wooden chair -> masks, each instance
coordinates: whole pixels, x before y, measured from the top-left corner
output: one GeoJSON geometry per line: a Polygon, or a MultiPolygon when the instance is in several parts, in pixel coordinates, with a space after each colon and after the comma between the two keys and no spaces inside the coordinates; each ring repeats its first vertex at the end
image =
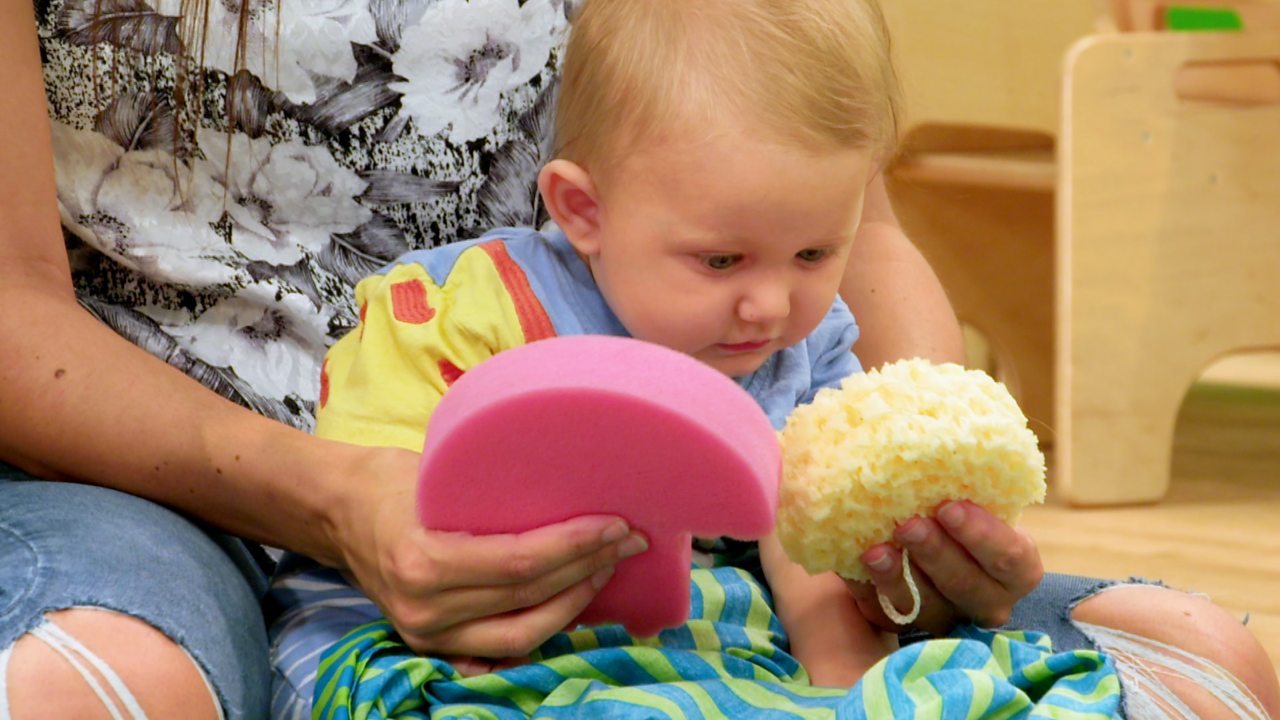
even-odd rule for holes
{"type": "MultiPolygon", "coordinates": [[[[1278,203],[1257,200],[1260,188],[1275,189],[1264,146],[1280,157],[1280,104],[1268,104],[1269,84],[1280,67],[1268,60],[1280,47],[1274,34],[1116,33],[1147,18],[1157,0],[1125,15],[1112,6],[1039,0],[1016,3],[994,0],[937,3],[927,0],[883,0],[909,105],[905,152],[888,174],[889,189],[904,227],[934,264],[961,318],[987,335],[997,360],[997,375],[1011,386],[1044,444],[1054,446],[1056,490],[1074,504],[1153,501],[1165,492],[1174,417],[1188,384],[1213,356],[1232,349],[1280,344],[1265,328],[1280,325],[1280,308],[1270,294],[1232,276],[1242,269],[1277,269],[1278,203]],[[1141,279],[1153,274],[1165,281],[1185,272],[1201,273],[1198,287],[1215,283],[1238,287],[1212,296],[1236,304],[1230,332],[1214,331],[1199,339],[1202,324],[1184,298],[1164,298],[1141,279]],[[1099,359],[1126,346],[1134,356],[1151,355],[1147,375],[1159,376],[1165,362],[1172,377],[1136,400],[1118,378],[1096,368],[1099,359]],[[1184,172],[1216,178],[1207,195],[1182,191],[1184,172]],[[1154,305],[1177,307],[1182,314],[1155,312],[1154,305]],[[1109,239],[1094,256],[1099,232],[1109,239]],[[1140,197],[1146,212],[1128,206],[1140,197]],[[1232,90],[1229,79],[1248,76],[1232,90]],[[1211,237],[1196,233],[1217,226],[1211,237]],[[1110,230],[1119,222],[1123,237],[1110,230]]],[[[1273,0],[1235,0],[1234,4],[1279,7],[1273,0]]]]}
{"type": "Polygon", "coordinates": [[[931,261],[962,320],[985,336],[994,360],[992,370],[1015,394],[1044,445],[1053,442],[1053,310],[1052,306],[1054,150],[1059,121],[1059,93],[1062,57],[1074,42],[1098,29],[1099,10],[1090,3],[1050,0],[937,2],[933,0],[883,0],[882,5],[892,34],[895,60],[905,90],[907,117],[902,154],[885,178],[903,227],[931,261]]]}
{"type": "Polygon", "coordinates": [[[1167,491],[1175,421],[1184,396],[1201,371],[1218,357],[1237,350],[1280,349],[1280,34],[1144,33],[1091,37],[1074,46],[1067,60],[1058,174],[1056,305],[1056,482],[1065,499],[1084,505],[1159,500],[1167,491]],[[1238,73],[1243,85],[1233,90],[1230,84],[1238,73]]]}

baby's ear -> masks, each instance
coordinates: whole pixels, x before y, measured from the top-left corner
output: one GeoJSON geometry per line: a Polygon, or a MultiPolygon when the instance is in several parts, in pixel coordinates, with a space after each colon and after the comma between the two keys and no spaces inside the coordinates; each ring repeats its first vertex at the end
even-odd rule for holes
{"type": "Polygon", "coordinates": [[[598,252],[600,233],[600,208],[598,195],[589,173],[577,164],[563,159],[556,159],[545,165],[538,176],[538,188],[545,206],[553,221],[559,226],[575,249],[583,255],[590,256],[598,252]]]}

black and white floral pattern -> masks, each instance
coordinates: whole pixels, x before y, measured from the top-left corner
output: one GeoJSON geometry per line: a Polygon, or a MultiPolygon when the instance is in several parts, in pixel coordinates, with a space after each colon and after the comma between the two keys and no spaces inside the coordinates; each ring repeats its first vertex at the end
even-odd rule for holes
{"type": "Polygon", "coordinates": [[[407,250],[452,242],[497,224],[537,224],[540,220],[533,182],[547,155],[556,68],[574,4],[569,0],[209,0],[209,26],[199,71],[177,15],[181,0],[35,0],[53,131],[59,204],[81,303],[119,333],[238,403],[303,429],[311,428],[323,351],[355,324],[352,284],[407,250]],[[243,68],[236,73],[236,25],[243,2],[250,2],[243,68]],[[174,95],[179,76],[198,79],[199,102],[190,105],[174,95]],[[177,121],[184,106],[192,119],[177,121]]]}

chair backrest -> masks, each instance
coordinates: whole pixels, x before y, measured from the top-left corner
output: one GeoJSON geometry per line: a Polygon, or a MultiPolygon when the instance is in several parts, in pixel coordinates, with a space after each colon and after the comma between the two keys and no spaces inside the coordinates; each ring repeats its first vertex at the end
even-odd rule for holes
{"type": "MultiPolygon", "coordinates": [[[[1179,326],[1156,318],[1204,316],[1208,306],[1215,318],[1186,339],[1210,349],[1194,369],[1203,368],[1217,351],[1280,345],[1280,289],[1274,275],[1280,266],[1280,163],[1280,95],[1244,103],[1183,97],[1178,88],[1178,72],[1189,65],[1230,66],[1280,62],[1280,33],[1146,33],[1093,38],[1074,47],[1068,61],[1058,172],[1057,234],[1068,241],[1059,245],[1060,281],[1073,275],[1120,290],[1100,307],[1077,307],[1063,297],[1059,327],[1059,363],[1071,368],[1071,333],[1107,334],[1116,328],[1147,327],[1152,333],[1179,326]],[[1131,319],[1128,324],[1114,322],[1118,316],[1131,319]]],[[[1132,363],[1135,369],[1163,359],[1124,356],[1118,345],[1104,344],[1115,363],[1132,363]]]]}
{"type": "Polygon", "coordinates": [[[904,135],[926,125],[970,126],[1056,135],[1059,118],[1059,95],[1062,61],[1067,49],[1077,40],[1096,31],[1107,10],[1097,2],[1074,0],[881,0],[892,37],[894,54],[905,92],[907,120],[904,135]]]}
{"type": "Polygon", "coordinates": [[[1167,485],[1170,441],[1178,406],[1191,383],[1210,362],[1232,351],[1280,348],[1280,230],[1280,163],[1280,98],[1249,101],[1185,98],[1179,91],[1178,75],[1188,66],[1217,67],[1229,73],[1234,65],[1261,67],[1280,62],[1280,33],[1179,33],[1147,32],[1092,37],[1075,45],[1067,59],[1056,201],[1056,430],[1062,452],[1056,453],[1056,475],[1062,495],[1074,503],[1129,502],[1159,498],[1167,485]],[[1118,403],[1107,395],[1124,392],[1118,403]]]}
{"type": "MultiPolygon", "coordinates": [[[[1228,8],[1239,14],[1247,33],[1280,30],[1280,0],[881,0],[894,43],[894,54],[905,91],[907,116],[903,135],[913,147],[952,144],[956,139],[949,135],[944,142],[911,142],[913,133],[936,132],[941,128],[979,128],[992,133],[1037,134],[1051,139],[1058,135],[1063,66],[1068,49],[1083,37],[1099,34],[1161,30],[1169,7],[1228,8]]],[[[1202,85],[1214,85],[1219,79],[1210,75],[1202,85]]],[[[969,138],[962,137],[957,144],[966,145],[969,138]]],[[[1244,85],[1255,84],[1246,77],[1244,85]]]]}

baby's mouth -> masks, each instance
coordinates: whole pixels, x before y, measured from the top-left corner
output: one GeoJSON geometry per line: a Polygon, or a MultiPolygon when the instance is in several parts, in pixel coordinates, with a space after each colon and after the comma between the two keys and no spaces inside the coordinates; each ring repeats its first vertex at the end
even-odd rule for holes
{"type": "Polygon", "coordinates": [[[766,340],[760,340],[758,341],[753,341],[737,343],[719,343],[716,347],[723,351],[734,353],[743,353],[756,351],[761,349],[768,345],[770,341],[766,340]]]}

